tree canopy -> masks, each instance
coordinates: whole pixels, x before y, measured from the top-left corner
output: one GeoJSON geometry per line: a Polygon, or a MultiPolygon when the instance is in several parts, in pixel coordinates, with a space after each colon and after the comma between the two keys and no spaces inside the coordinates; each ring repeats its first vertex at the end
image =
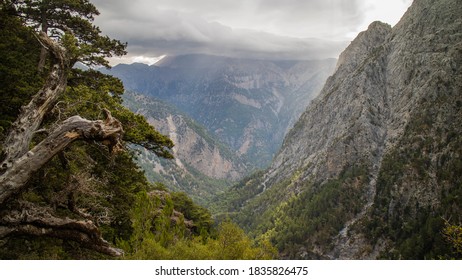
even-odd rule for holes
{"type": "MultiPolygon", "coordinates": [[[[126,45],[117,40],[112,39],[107,36],[102,36],[99,28],[92,24],[95,16],[100,15],[95,6],[87,0],[6,0],[7,4],[14,6],[17,15],[23,19],[25,24],[33,28],[34,30],[43,32],[52,38],[62,39],[68,52],[69,60],[71,65],[80,62],[88,66],[95,66],[100,65],[108,67],[107,57],[116,56],[120,56],[126,54],[126,45]]],[[[39,67],[43,67],[44,61],[44,53],[42,48],[41,60],[40,58],[39,67]]]]}

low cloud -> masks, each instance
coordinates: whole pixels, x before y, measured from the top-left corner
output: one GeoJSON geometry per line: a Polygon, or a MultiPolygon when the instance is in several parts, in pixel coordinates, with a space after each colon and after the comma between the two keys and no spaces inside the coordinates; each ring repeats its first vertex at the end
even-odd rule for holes
{"type": "Polygon", "coordinates": [[[244,1],[230,0],[159,0],[155,1],[143,0],[124,1],[120,0],[94,0],[93,2],[102,14],[94,21],[107,35],[128,43],[129,57],[155,58],[164,55],[175,55],[197,53],[265,59],[310,59],[336,57],[346,47],[350,40],[347,35],[356,32],[359,26],[364,20],[363,9],[363,0],[311,0],[248,0],[244,1]]]}

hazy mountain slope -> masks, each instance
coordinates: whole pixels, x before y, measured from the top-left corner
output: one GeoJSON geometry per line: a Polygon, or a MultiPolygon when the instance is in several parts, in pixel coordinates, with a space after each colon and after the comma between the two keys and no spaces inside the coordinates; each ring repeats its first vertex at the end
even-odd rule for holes
{"type": "Polygon", "coordinates": [[[124,96],[124,104],[133,111],[143,115],[157,129],[172,140],[175,145],[173,149],[174,160],[161,159],[144,149],[140,150],[138,156],[138,163],[142,166],[150,180],[156,182],[163,182],[173,190],[186,192],[197,201],[202,203],[219,192],[223,191],[225,186],[229,185],[247,173],[247,167],[239,157],[215,137],[209,134],[206,129],[199,125],[176,109],[158,100],[128,91],[124,96]]]}
{"type": "Polygon", "coordinates": [[[461,130],[462,79],[460,66],[462,61],[462,4],[455,0],[416,0],[400,22],[394,28],[379,22],[372,23],[367,31],[360,34],[340,56],[335,74],[329,78],[320,94],[310,105],[286,137],[282,148],[267,171],[261,176],[240,184],[229,192],[241,194],[227,202],[228,211],[238,211],[236,219],[252,233],[270,236],[287,258],[436,258],[450,251],[441,236],[443,218],[460,221],[462,197],[461,130]]]}
{"type": "Polygon", "coordinates": [[[333,71],[335,60],[331,59],[315,61],[269,61],[231,58],[205,55],[185,55],[176,57],[168,57],[153,66],[139,64],[119,65],[113,68],[110,73],[122,79],[127,89],[160,99],[184,112],[212,133],[239,155],[246,157],[255,166],[267,166],[280,146],[284,135],[303,111],[311,99],[319,92],[324,81],[333,71]]]}

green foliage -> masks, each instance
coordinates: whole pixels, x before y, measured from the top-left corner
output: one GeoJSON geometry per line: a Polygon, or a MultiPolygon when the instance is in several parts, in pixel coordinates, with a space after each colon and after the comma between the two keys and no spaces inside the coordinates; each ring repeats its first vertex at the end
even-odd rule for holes
{"type": "Polygon", "coordinates": [[[175,209],[183,214],[185,219],[195,221],[195,225],[192,231],[196,234],[199,234],[212,231],[211,230],[214,222],[210,213],[208,210],[202,207],[195,204],[190,197],[188,197],[185,193],[179,192],[172,192],[172,197],[175,209]]]}
{"type": "MultiPolygon", "coordinates": [[[[323,183],[315,183],[310,180],[299,180],[303,171],[295,171],[292,178],[283,181],[263,191],[265,187],[262,177],[263,172],[258,172],[244,179],[228,191],[218,198],[214,209],[217,213],[218,220],[228,217],[232,219],[258,240],[265,240],[275,245],[284,257],[293,258],[302,258],[299,254],[301,248],[310,248],[314,245],[328,248],[331,243],[331,238],[341,230],[346,221],[354,217],[363,207],[363,189],[368,180],[366,167],[360,166],[348,168],[336,178],[323,183]]],[[[317,256],[308,256],[314,258],[317,256]]]]}
{"type": "Polygon", "coordinates": [[[460,225],[455,225],[451,224],[447,221],[445,221],[445,225],[443,230],[443,234],[446,241],[451,245],[453,250],[451,258],[452,257],[459,259],[461,259],[462,257],[462,226],[460,225]]]}
{"type": "Polygon", "coordinates": [[[82,259],[91,260],[100,260],[107,259],[107,256],[82,247],[76,242],[58,239],[50,237],[15,236],[10,238],[5,242],[0,243],[0,260],[78,260],[82,259]]]}
{"type": "Polygon", "coordinates": [[[0,54],[1,58],[0,67],[0,110],[1,114],[0,123],[0,142],[10,127],[11,123],[15,120],[21,106],[25,104],[40,87],[42,83],[42,78],[39,74],[36,68],[38,57],[39,44],[32,34],[30,30],[22,25],[20,20],[14,16],[13,11],[5,8],[3,3],[0,10],[0,54]]]}
{"type": "Polygon", "coordinates": [[[305,191],[292,197],[287,201],[281,204],[271,212],[271,221],[264,233],[271,238],[274,243],[282,253],[287,255],[291,258],[301,258],[297,253],[301,247],[309,248],[314,245],[329,248],[331,242],[331,238],[337,234],[343,227],[345,222],[353,218],[363,207],[362,199],[363,189],[367,181],[367,176],[366,169],[362,167],[353,167],[345,171],[336,179],[332,179],[320,185],[310,184],[304,187],[305,191]]]}
{"type": "Polygon", "coordinates": [[[126,54],[126,45],[117,40],[111,39],[107,36],[102,36],[100,29],[92,24],[95,16],[100,14],[95,6],[87,0],[55,0],[51,1],[33,0],[19,1],[13,0],[8,2],[12,3],[20,17],[24,19],[26,24],[37,30],[45,32],[50,36],[56,38],[61,38],[64,46],[68,47],[71,65],[74,65],[78,61],[89,66],[101,65],[109,67],[106,57],[119,56],[126,54]]]}
{"type": "Polygon", "coordinates": [[[124,135],[124,140],[141,146],[153,152],[160,157],[172,159],[174,157],[169,150],[174,146],[173,142],[167,137],[161,134],[150,125],[143,116],[134,114],[126,109],[125,111],[120,110],[113,115],[128,127],[124,135]]]}
{"type": "Polygon", "coordinates": [[[218,220],[222,219],[223,220],[228,217],[232,216],[238,211],[239,211],[246,201],[253,197],[255,197],[263,191],[262,180],[264,171],[256,171],[248,176],[242,179],[238,182],[232,187],[218,195],[214,197],[213,201],[209,202],[209,208],[212,212],[216,216],[218,220]]]}
{"type": "Polygon", "coordinates": [[[461,220],[462,191],[462,166],[461,162],[462,148],[462,142],[460,122],[462,115],[460,108],[461,96],[450,92],[458,91],[453,85],[442,82],[436,74],[429,83],[437,83],[437,90],[427,96],[416,108],[400,142],[383,158],[381,170],[377,182],[377,192],[372,215],[365,225],[367,234],[370,240],[376,240],[381,237],[387,238],[396,244],[395,249],[386,252],[380,257],[390,259],[422,259],[461,258],[451,246],[451,242],[446,242],[448,238],[444,219],[461,220]]]}
{"type": "Polygon", "coordinates": [[[250,239],[246,235],[243,230],[233,223],[229,221],[225,221],[220,224],[218,232],[217,244],[218,248],[215,249],[216,254],[216,259],[271,259],[276,257],[277,253],[276,249],[270,244],[268,240],[263,240],[259,247],[253,247],[250,239]]]}
{"type": "MultiPolygon", "coordinates": [[[[271,259],[276,257],[276,250],[266,239],[257,246],[253,245],[251,239],[245,235],[244,231],[235,224],[228,221],[221,223],[216,233],[210,228],[203,228],[198,234],[196,225],[206,224],[210,223],[210,215],[205,213],[200,216],[185,220],[185,215],[178,215],[178,210],[182,208],[184,212],[191,217],[197,211],[198,207],[191,204],[189,200],[182,194],[169,194],[162,191],[155,191],[150,193],[142,192],[138,194],[134,209],[131,213],[133,222],[133,235],[129,241],[119,240],[119,246],[125,250],[125,259],[271,259]]],[[[200,211],[205,212],[205,208],[200,211]]]]}

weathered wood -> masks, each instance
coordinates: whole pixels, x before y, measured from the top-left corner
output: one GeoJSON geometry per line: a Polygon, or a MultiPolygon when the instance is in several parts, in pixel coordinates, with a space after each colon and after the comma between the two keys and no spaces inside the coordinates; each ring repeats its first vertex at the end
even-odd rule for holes
{"type": "Polygon", "coordinates": [[[10,167],[0,177],[0,205],[15,194],[20,192],[26,185],[32,174],[39,169],[53,157],[67,146],[74,141],[79,139],[88,140],[93,140],[105,142],[111,149],[120,149],[123,130],[120,122],[111,116],[110,112],[105,110],[107,117],[105,121],[98,120],[94,121],[87,120],[78,116],[74,116],[66,120],[51,133],[41,142],[28,152],[21,157],[12,162],[10,167]]]}
{"type": "Polygon", "coordinates": [[[39,39],[42,44],[48,48],[55,57],[53,65],[46,81],[41,89],[37,92],[29,103],[21,108],[20,114],[12,126],[3,144],[3,150],[6,156],[1,165],[0,172],[5,171],[17,159],[21,157],[29,151],[29,146],[36,132],[40,126],[44,117],[52,108],[61,94],[64,92],[67,84],[67,78],[68,64],[65,50],[52,40],[44,33],[40,33],[39,39]]]}
{"type": "MultiPolygon", "coordinates": [[[[0,177],[0,205],[4,204],[9,199],[26,188],[27,182],[35,171],[39,169],[53,157],[68,145],[77,140],[93,140],[105,142],[113,150],[120,149],[123,130],[120,122],[111,116],[110,112],[105,109],[106,121],[98,120],[92,121],[76,116],[69,118],[49,134],[47,138],[14,162],[0,177]]],[[[113,256],[119,256],[123,254],[122,250],[113,247],[106,241],[102,237],[97,226],[90,220],[83,221],[66,218],[59,218],[52,215],[53,209],[42,208],[27,202],[14,202],[18,207],[3,211],[0,215],[0,238],[14,234],[23,234],[37,236],[49,236],[78,242],[84,246],[99,252],[113,256]]]]}

